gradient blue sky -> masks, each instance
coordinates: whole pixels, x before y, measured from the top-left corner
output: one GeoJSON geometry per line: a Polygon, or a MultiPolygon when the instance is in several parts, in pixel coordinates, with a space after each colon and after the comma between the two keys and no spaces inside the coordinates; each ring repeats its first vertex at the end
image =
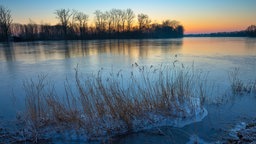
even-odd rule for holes
{"type": "Polygon", "coordinates": [[[82,11],[90,16],[90,21],[93,21],[94,17],[93,12],[98,9],[104,11],[114,8],[124,9],[131,8],[136,14],[143,13],[148,14],[152,21],[160,22],[165,19],[178,20],[185,28],[185,33],[202,33],[224,31],[228,31],[241,30],[252,24],[256,24],[256,0],[71,0],[4,0],[0,0],[0,4],[10,9],[12,12],[13,19],[15,23],[28,23],[30,19],[37,23],[45,23],[56,24],[57,22],[54,13],[55,9],[66,8],[82,11]]]}

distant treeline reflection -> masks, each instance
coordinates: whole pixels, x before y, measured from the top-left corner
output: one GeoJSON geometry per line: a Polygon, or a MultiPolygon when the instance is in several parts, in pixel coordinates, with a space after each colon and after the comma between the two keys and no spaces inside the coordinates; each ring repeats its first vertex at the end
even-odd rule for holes
{"type": "Polygon", "coordinates": [[[18,60],[26,61],[26,59],[31,62],[31,59],[37,60],[61,59],[93,55],[98,55],[102,53],[109,54],[125,55],[134,58],[147,58],[151,56],[151,54],[164,53],[171,53],[169,54],[177,53],[181,48],[183,43],[183,39],[172,39],[174,40],[166,39],[161,39],[155,40],[145,39],[143,40],[101,40],[81,41],[83,40],[77,41],[42,41],[19,43],[6,43],[0,44],[0,52],[0,60],[11,61],[20,61],[18,60]]]}

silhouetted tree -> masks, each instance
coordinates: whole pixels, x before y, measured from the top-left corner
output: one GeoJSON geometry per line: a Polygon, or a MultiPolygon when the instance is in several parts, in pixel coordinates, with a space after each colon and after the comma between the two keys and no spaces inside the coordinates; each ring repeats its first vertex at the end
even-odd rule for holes
{"type": "Polygon", "coordinates": [[[177,35],[177,37],[183,37],[184,31],[184,27],[181,25],[180,25],[176,27],[177,35]]]}
{"type": "Polygon", "coordinates": [[[50,25],[48,24],[43,24],[42,23],[41,28],[40,38],[44,40],[53,39],[52,29],[50,25]]]}
{"type": "Polygon", "coordinates": [[[18,36],[21,32],[21,27],[20,29],[21,24],[15,23],[13,23],[12,25],[11,23],[10,30],[11,31],[13,35],[18,36]]]}
{"type": "Polygon", "coordinates": [[[82,12],[76,12],[74,15],[75,20],[78,21],[79,24],[80,36],[83,38],[85,34],[87,27],[87,23],[89,16],[85,14],[82,12]]]}
{"type": "Polygon", "coordinates": [[[25,32],[23,37],[25,37],[23,38],[29,41],[36,40],[38,40],[38,35],[40,31],[39,28],[39,27],[41,27],[36,24],[35,24],[30,18],[29,23],[30,24],[24,25],[24,30],[25,32]]]}
{"type": "Polygon", "coordinates": [[[256,37],[256,26],[254,25],[250,25],[252,26],[249,26],[246,30],[247,35],[250,37],[256,37]]]}
{"type": "Polygon", "coordinates": [[[6,7],[0,5],[0,41],[7,41],[11,33],[10,28],[12,21],[11,12],[8,8],[4,8],[6,7]]]}
{"type": "Polygon", "coordinates": [[[135,17],[135,16],[134,12],[130,9],[127,9],[126,12],[127,18],[126,16],[127,20],[127,30],[130,31],[132,26],[132,23],[135,17]]]}
{"type": "Polygon", "coordinates": [[[149,28],[149,26],[151,22],[151,21],[148,16],[149,15],[143,14],[138,14],[138,18],[139,30],[142,31],[148,28],[149,28]]]}
{"type": "Polygon", "coordinates": [[[111,12],[112,16],[113,14],[114,20],[114,30],[118,32],[120,32],[120,28],[121,26],[120,21],[121,23],[122,10],[118,9],[112,9],[111,12]]]}
{"type": "Polygon", "coordinates": [[[169,26],[170,26],[175,29],[181,24],[177,21],[173,20],[172,21],[170,20],[169,26]]]}
{"type": "Polygon", "coordinates": [[[125,23],[127,19],[126,11],[120,10],[119,13],[120,13],[120,17],[122,26],[122,30],[124,33],[125,29],[125,23]]]}
{"type": "Polygon", "coordinates": [[[96,29],[98,32],[102,32],[105,31],[106,25],[107,21],[106,23],[107,18],[106,14],[100,11],[101,10],[97,10],[94,12],[95,16],[95,23],[96,29]]]}
{"type": "Polygon", "coordinates": [[[107,27],[108,33],[110,34],[113,28],[112,24],[113,26],[114,17],[111,12],[107,11],[105,13],[106,17],[107,27]]]}
{"type": "MultiPolygon", "coordinates": [[[[14,24],[10,27],[13,34],[13,40],[16,41],[44,40],[61,40],[66,39],[70,40],[81,39],[118,39],[141,38],[170,38],[183,37],[184,28],[177,21],[167,20],[163,21],[162,24],[155,23],[151,24],[151,20],[150,20],[148,15],[144,14],[138,14],[138,27],[132,27],[133,22],[135,18],[134,12],[130,9],[112,9],[108,11],[103,12],[96,9],[94,19],[95,25],[88,27],[87,24],[89,16],[81,12],[74,10],[70,11],[69,9],[58,9],[54,13],[59,21],[58,25],[43,24],[39,25],[31,21],[27,24],[14,24]]],[[[2,31],[2,26],[1,29],[1,34],[3,34],[2,31]]]]}
{"type": "Polygon", "coordinates": [[[168,29],[170,31],[174,31],[170,33],[174,34],[173,35],[173,36],[178,37],[183,37],[184,29],[182,25],[180,25],[178,21],[172,20],[174,21],[170,20],[166,20],[162,22],[162,26],[165,30],[168,29]]]}
{"type": "Polygon", "coordinates": [[[56,17],[59,21],[62,27],[65,37],[66,39],[67,37],[67,32],[70,21],[70,17],[72,16],[72,12],[68,9],[60,9],[55,11],[56,17]]]}

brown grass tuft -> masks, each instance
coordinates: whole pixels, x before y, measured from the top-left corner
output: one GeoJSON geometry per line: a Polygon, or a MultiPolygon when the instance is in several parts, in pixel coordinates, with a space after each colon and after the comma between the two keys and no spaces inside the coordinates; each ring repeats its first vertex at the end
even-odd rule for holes
{"type": "MultiPolygon", "coordinates": [[[[206,76],[199,73],[192,68],[185,68],[183,64],[181,67],[169,65],[153,67],[139,66],[136,62],[130,74],[125,73],[120,70],[116,73],[99,70],[97,74],[92,74],[83,78],[80,76],[78,68],[75,69],[75,84],[76,89],[72,88],[68,80],[66,80],[65,87],[66,96],[62,97],[58,96],[53,85],[49,84],[46,80],[46,76],[40,75],[37,80],[24,81],[24,87],[26,94],[26,104],[29,119],[37,130],[42,126],[47,126],[52,125],[57,126],[64,125],[73,127],[74,125],[78,129],[84,129],[90,138],[106,136],[110,136],[131,131],[136,131],[140,125],[137,123],[144,123],[144,118],[150,124],[154,124],[159,120],[156,116],[172,118],[177,118],[192,117],[196,115],[198,110],[202,108],[203,99],[206,94],[205,86],[206,84],[206,76]],[[197,102],[199,99],[200,103],[197,102]]],[[[141,127],[143,130],[143,125],[141,127]]]]}

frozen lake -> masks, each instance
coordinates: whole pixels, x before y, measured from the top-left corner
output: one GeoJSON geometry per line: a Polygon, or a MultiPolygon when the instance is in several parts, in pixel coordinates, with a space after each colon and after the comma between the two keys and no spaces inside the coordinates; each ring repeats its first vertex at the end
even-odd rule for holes
{"type": "Polygon", "coordinates": [[[200,122],[194,123],[181,128],[163,127],[162,129],[167,134],[163,136],[155,133],[146,131],[125,136],[118,140],[117,143],[140,143],[143,141],[150,143],[165,143],[171,140],[171,142],[183,143],[189,141],[190,135],[196,135],[206,141],[214,141],[219,139],[227,133],[222,129],[230,129],[241,121],[246,122],[255,119],[256,109],[256,95],[234,97],[230,96],[230,84],[228,76],[228,72],[235,68],[239,68],[240,77],[243,81],[247,82],[256,80],[256,39],[244,38],[184,38],[182,39],[160,39],[138,40],[104,40],[82,41],[60,41],[38,42],[26,42],[6,44],[1,42],[0,47],[0,120],[11,120],[15,119],[16,113],[24,111],[24,98],[25,94],[22,88],[22,84],[24,80],[37,77],[38,74],[46,74],[48,78],[54,82],[56,88],[60,94],[64,93],[63,88],[63,84],[66,78],[73,79],[75,73],[74,68],[78,65],[81,73],[96,73],[100,69],[117,71],[121,69],[125,71],[129,71],[132,64],[136,63],[146,66],[164,64],[169,64],[175,61],[182,63],[186,66],[194,65],[195,69],[200,69],[204,72],[208,73],[208,82],[215,86],[211,93],[211,97],[207,98],[205,107],[208,111],[208,115],[200,122]]]}

